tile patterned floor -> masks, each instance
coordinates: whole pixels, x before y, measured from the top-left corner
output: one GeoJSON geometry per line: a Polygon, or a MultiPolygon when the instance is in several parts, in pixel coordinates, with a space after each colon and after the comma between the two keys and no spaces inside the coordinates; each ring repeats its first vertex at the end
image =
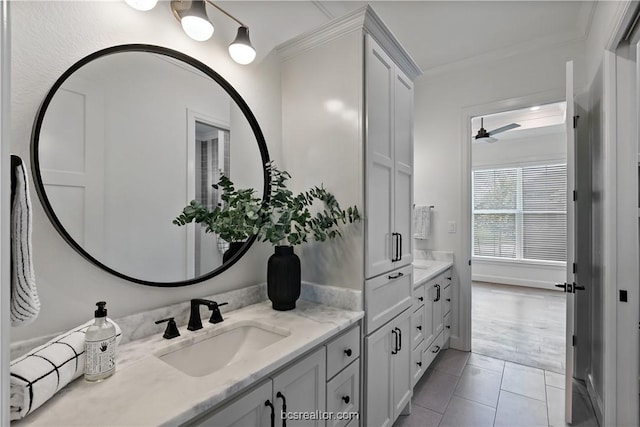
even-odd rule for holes
{"type": "MultiPolygon", "coordinates": [[[[399,417],[393,427],[460,427],[507,426],[511,427],[568,426],[564,422],[564,375],[478,354],[449,349],[442,352],[435,360],[414,389],[411,415],[399,417]]],[[[574,418],[573,427],[598,427],[590,402],[583,384],[576,382],[574,389],[574,418]]]]}

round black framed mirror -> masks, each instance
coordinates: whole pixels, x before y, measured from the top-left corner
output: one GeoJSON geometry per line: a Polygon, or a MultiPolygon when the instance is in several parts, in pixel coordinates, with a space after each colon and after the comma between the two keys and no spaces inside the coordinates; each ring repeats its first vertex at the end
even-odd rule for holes
{"type": "Polygon", "coordinates": [[[226,242],[197,223],[178,228],[172,221],[192,199],[211,209],[222,202],[220,192],[213,187],[221,175],[227,176],[240,188],[261,189],[263,201],[268,195],[268,172],[264,165],[270,160],[266,143],[258,122],[247,104],[229,82],[205,64],[181,52],[153,45],[128,44],[106,48],[83,58],[63,73],[47,94],[38,111],[32,132],[31,151],[32,169],[36,190],[47,215],[64,240],[88,261],[116,276],[143,285],[173,287],[194,284],[222,273],[241,258],[256,239],[253,235],[244,242],[226,242]]]}

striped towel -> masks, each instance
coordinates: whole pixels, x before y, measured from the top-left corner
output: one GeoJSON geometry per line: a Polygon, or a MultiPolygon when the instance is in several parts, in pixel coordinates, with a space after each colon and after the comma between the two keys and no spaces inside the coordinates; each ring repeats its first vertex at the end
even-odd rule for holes
{"type": "MultiPolygon", "coordinates": [[[[11,421],[21,419],[39,407],[70,382],[84,374],[85,363],[84,346],[86,328],[93,324],[94,320],[90,321],[56,337],[50,341],[11,362],[10,367],[10,417],[11,421]]],[[[110,319],[106,319],[116,326],[116,350],[121,337],[121,328],[110,319]]]]}
{"type": "Polygon", "coordinates": [[[11,155],[12,195],[10,232],[11,242],[11,290],[10,315],[12,327],[29,323],[37,317],[40,307],[36,286],[32,260],[32,247],[31,243],[32,223],[32,216],[29,192],[28,181],[22,160],[17,156],[11,155]]]}

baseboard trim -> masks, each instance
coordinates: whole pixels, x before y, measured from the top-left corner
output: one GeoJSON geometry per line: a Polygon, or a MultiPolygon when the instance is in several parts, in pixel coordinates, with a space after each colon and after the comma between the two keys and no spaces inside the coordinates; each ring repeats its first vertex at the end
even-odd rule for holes
{"type": "Polygon", "coordinates": [[[597,393],[593,384],[593,378],[591,374],[588,374],[586,383],[588,394],[596,416],[598,422],[600,426],[603,426],[603,403],[601,397],[597,393]]]}
{"type": "Polygon", "coordinates": [[[540,281],[530,280],[524,280],[515,278],[500,276],[487,275],[473,274],[472,279],[473,281],[503,284],[518,286],[522,286],[529,287],[551,290],[562,291],[560,289],[555,287],[553,282],[540,281]]]}

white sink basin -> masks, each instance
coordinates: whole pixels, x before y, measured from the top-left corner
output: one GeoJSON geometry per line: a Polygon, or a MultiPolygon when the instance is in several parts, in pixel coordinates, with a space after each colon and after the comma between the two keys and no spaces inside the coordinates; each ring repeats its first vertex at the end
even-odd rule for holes
{"type": "Polygon", "coordinates": [[[250,357],[259,357],[258,351],[271,345],[288,336],[290,332],[283,329],[251,322],[243,322],[232,326],[230,329],[222,330],[213,329],[210,333],[198,337],[197,341],[187,341],[170,347],[156,354],[158,358],[186,374],[195,377],[208,375],[240,360],[250,357]]]}

